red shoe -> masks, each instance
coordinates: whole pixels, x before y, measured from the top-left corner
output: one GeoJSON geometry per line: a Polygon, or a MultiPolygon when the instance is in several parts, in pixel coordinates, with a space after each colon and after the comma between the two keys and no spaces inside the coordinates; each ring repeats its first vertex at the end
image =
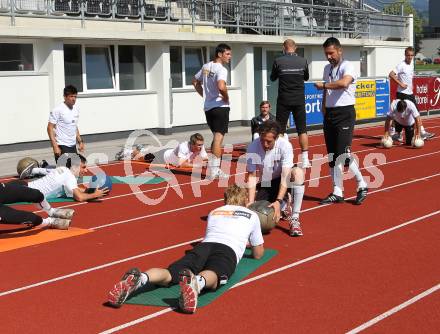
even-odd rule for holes
{"type": "Polygon", "coordinates": [[[141,278],[141,273],[138,268],[133,268],[126,272],[121,281],[117,283],[109,293],[108,298],[108,303],[114,307],[121,307],[122,305],[131,294],[140,287],[141,283],[140,276],[141,278]]]}
{"type": "Polygon", "coordinates": [[[289,232],[290,236],[294,237],[297,236],[302,236],[303,234],[299,220],[295,216],[290,222],[290,226],[289,232]]]}
{"type": "Polygon", "coordinates": [[[198,284],[195,275],[188,269],[183,269],[179,274],[180,295],[179,298],[179,307],[184,313],[188,313],[192,314],[196,311],[199,291],[198,284]]]}

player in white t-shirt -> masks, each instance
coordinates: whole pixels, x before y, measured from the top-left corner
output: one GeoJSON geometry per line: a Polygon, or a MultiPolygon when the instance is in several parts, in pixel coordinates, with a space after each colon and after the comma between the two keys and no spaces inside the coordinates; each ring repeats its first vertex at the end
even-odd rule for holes
{"type": "Polygon", "coordinates": [[[55,168],[42,178],[29,182],[27,187],[39,190],[44,196],[44,200],[38,204],[40,208],[47,212],[49,216],[68,219],[72,218],[74,213],[73,209],[63,208],[53,209],[46,199],[62,197],[68,197],[73,198],[77,201],[81,202],[102,197],[106,195],[109,190],[106,188],[97,188],[91,193],[86,193],[87,190],[79,187],[77,181],[78,177],[83,176],[87,169],[85,156],[73,154],[72,155],[64,154],[59,159],[59,164],[65,164],[65,166],[55,168]]]}
{"type": "Polygon", "coordinates": [[[394,121],[396,131],[400,133],[404,129],[405,131],[405,139],[406,145],[411,145],[413,136],[420,137],[421,130],[421,126],[420,115],[415,105],[411,101],[407,100],[394,100],[391,104],[385,123],[385,130],[384,137],[388,137],[390,129],[391,122],[394,121]]]}
{"type": "Polygon", "coordinates": [[[153,268],[143,272],[136,268],[131,269],[123,276],[122,280],[115,285],[109,293],[108,302],[115,307],[120,307],[131,294],[148,283],[163,286],[180,283],[180,291],[179,306],[183,312],[192,313],[196,311],[198,295],[204,289],[214,290],[226,282],[234,272],[238,263],[243,256],[247,242],[251,247],[254,259],[260,259],[264,255],[263,238],[259,218],[255,213],[245,207],[247,199],[247,189],[232,185],[225,190],[225,205],[210,212],[204,240],[196,246],[183,257],[170,265],[167,269],[153,268]]]}
{"type": "MultiPolygon", "coordinates": [[[[414,55],[415,51],[413,47],[407,47],[405,50],[405,59],[398,64],[394,70],[389,73],[389,78],[397,83],[397,88],[396,99],[401,100],[408,100],[412,102],[417,108],[417,102],[414,95],[413,90],[414,65],[413,63],[414,55]]],[[[390,133],[394,140],[403,141],[403,138],[400,131],[396,131],[392,125],[390,128],[390,133]]],[[[421,138],[425,140],[432,138],[435,134],[427,132],[421,124],[421,138]]]]}
{"type": "Polygon", "coordinates": [[[231,48],[226,44],[221,43],[216,47],[214,60],[206,64],[195,74],[192,83],[198,94],[204,98],[204,109],[207,123],[213,135],[211,146],[212,155],[208,163],[208,178],[214,179],[217,178],[228,178],[229,176],[220,169],[221,162],[222,146],[224,136],[228,131],[230,104],[229,97],[226,84],[228,72],[224,65],[229,63],[231,58],[231,48]]]}
{"type": "Polygon", "coordinates": [[[64,94],[64,102],[53,109],[50,113],[47,129],[48,134],[53,150],[56,162],[60,156],[65,153],[77,153],[77,149],[76,144],[78,143],[80,152],[84,151],[85,147],[80,135],[78,127],[79,113],[79,109],[76,104],[75,105],[78,92],[75,86],[69,85],[64,88],[63,96],[64,94]]]}
{"type": "Polygon", "coordinates": [[[355,204],[360,205],[366,198],[368,190],[367,185],[361,173],[358,165],[356,161],[351,155],[351,149],[352,139],[356,116],[354,105],[355,101],[356,80],[358,75],[351,62],[344,60],[342,46],[337,38],[330,37],[323,44],[324,52],[329,64],[324,67],[323,82],[315,83],[316,88],[324,90],[323,108],[324,120],[324,134],[329,160],[330,174],[334,182],[333,192],[324,199],[320,201],[320,204],[326,204],[339,203],[344,201],[343,192],[343,175],[344,165],[348,165],[349,170],[354,174],[357,182],[357,195],[355,200],[355,204]]]}
{"type": "Polygon", "coordinates": [[[294,166],[293,161],[294,157],[292,145],[287,138],[280,137],[281,130],[280,126],[276,121],[268,120],[259,127],[260,137],[254,140],[247,148],[246,156],[249,190],[249,204],[261,200],[266,200],[272,203],[270,206],[274,208],[275,212],[274,219],[278,223],[282,212],[289,223],[291,236],[299,236],[303,235],[299,219],[299,215],[302,203],[305,188],[304,183],[304,173],[302,169],[294,166]],[[290,188],[291,181],[293,183],[290,188]]]}
{"type": "Polygon", "coordinates": [[[191,136],[189,140],[181,143],[173,149],[168,149],[162,150],[152,153],[149,146],[144,147],[140,145],[133,146],[131,149],[123,149],[116,154],[116,160],[137,160],[149,162],[155,164],[165,164],[182,168],[190,168],[202,166],[208,159],[208,155],[205,149],[203,136],[199,133],[196,133],[191,136]]]}

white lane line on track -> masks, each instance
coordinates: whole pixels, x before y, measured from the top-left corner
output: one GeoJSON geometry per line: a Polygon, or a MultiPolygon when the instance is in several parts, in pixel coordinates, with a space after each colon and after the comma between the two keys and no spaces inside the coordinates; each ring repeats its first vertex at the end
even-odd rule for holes
{"type": "MultiPolygon", "coordinates": [[[[176,248],[196,242],[202,240],[202,238],[184,242],[174,245],[140,254],[108,263],[99,266],[93,267],[72,273],[51,279],[14,289],[2,292],[0,292],[0,297],[32,288],[51,283],[90,272],[108,267],[113,265],[122,263],[146,256],[162,252],[168,250],[176,248]]],[[[435,174],[424,177],[403,183],[405,185],[410,183],[414,183],[438,176],[440,176],[440,173],[435,174]]],[[[400,185],[398,184],[389,187],[377,190],[376,192],[386,191],[389,188],[394,188],[400,185]]],[[[314,208],[322,208],[326,206],[317,206],[314,208]]]]}
{"type": "Polygon", "coordinates": [[[408,300],[401,304],[385,312],[378,316],[359,326],[346,333],[349,334],[355,334],[360,332],[368,328],[390,316],[398,312],[416,302],[423,298],[424,298],[437,291],[440,289],[440,283],[408,300]]]}
{"type": "MultiPolygon", "coordinates": [[[[415,223],[427,218],[434,216],[440,213],[440,210],[438,210],[398,225],[367,236],[345,244],[306,258],[289,264],[271,271],[258,275],[249,279],[243,280],[230,288],[233,289],[250,283],[286,270],[300,265],[317,259],[322,257],[342,250],[388,233],[415,223]]],[[[156,318],[173,310],[173,308],[168,308],[163,310],[162,310],[123,324],[101,332],[100,334],[110,334],[135,325],[151,319],[156,318]]]]}
{"type": "MultiPolygon", "coordinates": [[[[97,166],[91,166],[90,169],[92,169],[98,167],[104,167],[122,164],[124,162],[122,161],[116,161],[112,162],[109,162],[109,163],[97,166]]],[[[384,126],[382,125],[376,125],[374,126],[368,127],[356,128],[355,131],[367,130],[371,129],[380,128],[384,126]]],[[[7,177],[5,178],[0,178],[0,182],[17,179],[14,177],[7,177]]],[[[318,145],[312,145],[308,147],[311,148],[325,146],[325,144],[316,144],[318,145]]],[[[318,134],[309,135],[309,137],[322,136],[323,136],[323,133],[316,133],[318,134]]],[[[242,147],[247,145],[249,144],[235,144],[236,147],[242,147]]],[[[427,129],[438,128],[440,125],[438,126],[431,126],[425,128],[427,129]]],[[[354,138],[353,141],[361,140],[366,138],[354,138]]],[[[374,138],[380,139],[380,135],[375,135],[374,138]]],[[[295,150],[299,150],[301,148],[295,148],[295,150]]]]}
{"type": "Polygon", "coordinates": [[[106,268],[114,265],[133,260],[143,257],[159,253],[176,248],[183,246],[189,245],[189,244],[203,240],[204,239],[200,238],[173,245],[159,249],[147,252],[130,257],[111,262],[101,265],[94,267],[89,268],[51,279],[39,282],[33,284],[10,290],[6,291],[0,293],[0,297],[1,297],[29,289],[40,286],[45,285],[62,280],[80,275],[94,271],[106,268]]]}
{"type": "MultiPolygon", "coordinates": [[[[156,216],[164,214],[183,210],[189,208],[195,207],[222,201],[224,199],[218,199],[210,201],[199,203],[192,205],[174,209],[155,213],[139,217],[135,217],[130,219],[93,227],[89,229],[97,230],[103,228],[126,223],[149,217],[156,216]]],[[[428,153],[416,156],[395,160],[379,165],[375,165],[367,167],[361,168],[359,169],[362,170],[367,169],[375,167],[380,166],[396,163],[403,161],[415,159],[422,157],[440,153],[440,151],[436,151],[434,152],[428,153]]],[[[313,180],[321,179],[331,177],[328,175],[312,179],[313,180]]],[[[321,205],[319,206],[312,209],[328,206],[326,205],[321,205]]],[[[305,180],[306,183],[312,180],[305,180]]],[[[352,199],[351,198],[346,199],[352,199]]]]}

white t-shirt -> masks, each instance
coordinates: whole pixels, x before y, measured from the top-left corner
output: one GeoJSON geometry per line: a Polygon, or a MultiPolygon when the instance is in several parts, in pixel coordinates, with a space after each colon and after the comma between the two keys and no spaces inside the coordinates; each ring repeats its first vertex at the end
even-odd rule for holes
{"type": "Polygon", "coordinates": [[[351,62],[346,60],[342,60],[340,64],[334,67],[332,64],[327,64],[324,69],[323,80],[327,83],[337,81],[341,79],[347,75],[351,76],[353,79],[352,83],[347,88],[339,89],[326,89],[326,101],[325,106],[330,108],[333,107],[337,107],[353,105],[355,104],[355,97],[356,85],[355,83],[358,76],[351,62]]]}
{"type": "Polygon", "coordinates": [[[65,103],[61,103],[50,112],[49,122],[55,125],[55,133],[57,144],[60,145],[70,146],[71,147],[76,145],[76,134],[79,116],[79,109],[75,104],[71,110],[65,103]]]}
{"type": "Polygon", "coordinates": [[[265,151],[259,139],[254,140],[248,147],[246,155],[247,167],[247,172],[253,172],[258,171],[262,181],[269,181],[281,176],[282,168],[293,168],[293,161],[294,157],[292,145],[286,140],[282,138],[277,138],[274,146],[270,151],[265,151]]]}
{"type": "Polygon", "coordinates": [[[175,166],[180,166],[180,160],[185,160],[190,163],[192,163],[196,157],[200,156],[201,159],[207,159],[208,157],[207,153],[204,146],[201,149],[200,153],[195,153],[191,151],[190,147],[190,143],[188,142],[183,142],[178,145],[175,149],[169,149],[164,152],[164,160],[167,164],[171,164],[175,166]]]}
{"type": "Polygon", "coordinates": [[[391,107],[387,115],[387,116],[391,118],[403,126],[412,126],[415,122],[415,118],[419,117],[420,115],[414,103],[408,100],[405,100],[407,106],[406,110],[401,113],[397,111],[397,104],[399,100],[395,100],[391,103],[391,107]]]}
{"type": "Polygon", "coordinates": [[[208,221],[205,237],[202,242],[214,242],[226,245],[233,249],[237,257],[237,264],[243,256],[248,240],[252,247],[253,246],[263,245],[264,241],[261,230],[260,222],[256,213],[242,206],[226,205],[209,212],[208,221]]]}
{"type": "Polygon", "coordinates": [[[222,80],[227,82],[227,77],[228,73],[226,68],[222,64],[211,61],[210,63],[204,64],[202,68],[195,76],[197,80],[202,82],[203,91],[204,99],[204,110],[207,111],[214,108],[219,107],[227,107],[230,105],[225,102],[220,94],[217,81],[222,80]]]}
{"type": "Polygon", "coordinates": [[[412,95],[413,93],[413,80],[414,72],[413,63],[408,64],[404,61],[403,61],[398,64],[394,70],[397,76],[398,80],[407,85],[407,89],[404,89],[398,85],[397,87],[397,91],[408,95],[412,95]]]}
{"type": "Polygon", "coordinates": [[[46,198],[67,197],[73,197],[73,190],[78,188],[77,179],[70,170],[66,167],[58,167],[47,175],[39,179],[32,181],[28,183],[28,187],[39,190],[46,198]]]}

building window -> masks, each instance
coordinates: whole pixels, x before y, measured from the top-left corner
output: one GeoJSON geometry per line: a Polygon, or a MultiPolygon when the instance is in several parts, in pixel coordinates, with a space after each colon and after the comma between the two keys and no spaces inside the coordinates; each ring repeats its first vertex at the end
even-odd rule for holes
{"type": "Polygon", "coordinates": [[[0,43],[0,71],[34,71],[33,54],[33,44],[20,44],[4,43],[0,43]]]}
{"type": "Polygon", "coordinates": [[[146,89],[146,79],[145,72],[146,74],[145,63],[145,50],[144,46],[118,46],[119,79],[119,86],[120,90],[127,90],[146,89]]]}
{"type": "Polygon", "coordinates": [[[171,46],[170,49],[170,67],[172,82],[172,87],[174,88],[178,87],[182,87],[183,83],[182,78],[182,49],[181,47],[171,46]]]}
{"type": "MultiPolygon", "coordinates": [[[[200,70],[202,66],[214,57],[215,47],[190,47],[170,46],[170,66],[172,81],[172,88],[179,88],[191,86],[193,77],[200,70]],[[182,81],[184,77],[186,81],[182,81]]],[[[228,71],[228,77],[227,84],[231,86],[231,64],[226,64],[225,66],[228,71]]]]}
{"type": "Polygon", "coordinates": [[[360,76],[363,77],[368,77],[368,51],[366,50],[361,50],[360,53],[360,76]]]}
{"type": "Polygon", "coordinates": [[[87,89],[91,90],[96,89],[114,89],[114,81],[112,60],[109,47],[86,47],[85,50],[86,78],[87,85],[87,89]]]}
{"type": "Polygon", "coordinates": [[[146,89],[146,71],[145,50],[144,46],[127,45],[117,46],[94,46],[72,45],[66,44],[64,47],[64,61],[65,83],[67,85],[71,84],[77,87],[79,91],[85,92],[96,90],[131,90],[146,89]]]}
{"type": "Polygon", "coordinates": [[[69,85],[73,85],[81,92],[83,91],[82,70],[82,64],[81,45],[64,45],[64,62],[65,82],[66,86],[69,85]]]}

